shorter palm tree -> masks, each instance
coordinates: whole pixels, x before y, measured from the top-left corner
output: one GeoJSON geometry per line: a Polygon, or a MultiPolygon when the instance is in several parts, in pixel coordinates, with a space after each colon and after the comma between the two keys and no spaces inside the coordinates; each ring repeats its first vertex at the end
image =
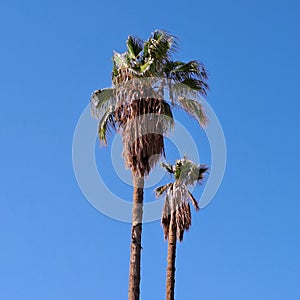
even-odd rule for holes
{"type": "Polygon", "coordinates": [[[162,166],[170,173],[174,175],[175,181],[159,187],[155,190],[157,198],[165,194],[165,201],[163,209],[161,222],[164,230],[164,236],[168,241],[168,248],[166,290],[166,300],[174,300],[175,276],[176,240],[182,241],[185,230],[186,231],[191,227],[191,211],[189,202],[191,202],[198,212],[200,209],[197,201],[188,188],[188,187],[197,183],[203,183],[204,175],[207,171],[208,167],[204,165],[197,165],[185,157],[183,159],[177,160],[175,164],[173,165],[162,163],[162,166]]]}

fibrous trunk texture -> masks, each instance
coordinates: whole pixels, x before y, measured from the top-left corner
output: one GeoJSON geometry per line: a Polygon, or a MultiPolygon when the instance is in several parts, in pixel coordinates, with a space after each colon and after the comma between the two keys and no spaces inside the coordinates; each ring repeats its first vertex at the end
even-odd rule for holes
{"type": "Polygon", "coordinates": [[[134,174],[142,177],[149,174],[150,171],[164,153],[164,139],[163,137],[169,128],[168,123],[172,119],[165,116],[165,112],[164,101],[161,99],[147,98],[145,99],[141,99],[133,100],[129,103],[122,104],[117,107],[115,113],[115,118],[117,121],[119,126],[122,130],[123,155],[126,165],[134,174]]]}
{"type": "Polygon", "coordinates": [[[143,214],[143,199],[144,177],[134,177],[133,181],[134,185],[133,201],[132,218],[131,244],[130,251],[130,260],[129,281],[129,285],[128,300],[140,300],[140,272],[141,250],[142,218],[143,214]]]}

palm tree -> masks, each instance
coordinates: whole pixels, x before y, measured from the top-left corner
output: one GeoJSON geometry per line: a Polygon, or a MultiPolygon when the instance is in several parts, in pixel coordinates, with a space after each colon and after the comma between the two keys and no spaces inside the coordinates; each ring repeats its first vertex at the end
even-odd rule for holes
{"type": "Polygon", "coordinates": [[[205,95],[208,89],[207,80],[207,73],[203,65],[196,61],[184,62],[172,60],[172,56],[177,46],[175,37],[162,30],[156,30],[151,35],[149,39],[145,41],[135,37],[129,36],[126,43],[127,47],[126,52],[122,54],[115,52],[113,56],[112,87],[96,91],[92,94],[91,103],[92,114],[99,119],[98,130],[99,139],[105,144],[107,143],[107,135],[114,129],[122,135],[123,155],[126,167],[131,168],[134,188],[133,197],[131,247],[129,279],[129,300],[138,300],[140,293],[140,265],[144,179],[164,153],[164,135],[173,127],[174,121],[171,107],[179,106],[195,118],[203,126],[207,120],[201,102],[194,100],[199,95],[205,95]],[[165,88],[169,88],[169,101],[164,100],[165,88]]]}
{"type": "Polygon", "coordinates": [[[204,165],[197,165],[185,158],[182,159],[178,160],[173,166],[168,164],[162,163],[162,166],[170,173],[174,175],[175,181],[159,187],[155,190],[158,198],[165,194],[165,200],[161,220],[164,232],[164,236],[168,241],[167,271],[166,288],[166,300],[174,300],[175,276],[176,240],[182,241],[185,230],[186,231],[191,227],[191,213],[189,201],[190,201],[198,212],[200,208],[196,199],[188,189],[188,186],[194,185],[196,183],[200,183],[203,181],[205,172],[209,169],[204,165]]]}

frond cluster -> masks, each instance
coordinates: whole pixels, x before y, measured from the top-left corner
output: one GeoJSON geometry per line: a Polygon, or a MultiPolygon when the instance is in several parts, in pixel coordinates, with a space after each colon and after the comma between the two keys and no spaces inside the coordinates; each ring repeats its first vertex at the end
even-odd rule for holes
{"type": "Polygon", "coordinates": [[[162,163],[162,165],[169,173],[174,174],[175,181],[159,187],[155,190],[157,198],[165,194],[165,201],[161,220],[164,231],[164,235],[167,240],[170,226],[176,226],[176,236],[179,241],[182,241],[185,230],[186,231],[191,227],[191,211],[189,201],[195,208],[197,212],[200,209],[197,201],[187,187],[194,184],[197,182],[202,183],[204,176],[208,169],[206,165],[196,165],[190,160],[184,157],[183,159],[177,160],[175,164],[173,165],[162,163]]]}
{"type": "Polygon", "coordinates": [[[201,182],[204,178],[204,173],[208,170],[207,166],[203,165],[198,165],[193,162],[185,157],[184,158],[176,160],[175,164],[171,165],[167,163],[163,163],[161,164],[169,173],[174,174],[174,177],[176,181],[184,183],[186,185],[192,185],[196,183],[197,182],[201,182]]]}
{"type": "Polygon", "coordinates": [[[163,226],[165,239],[167,239],[169,231],[169,228],[171,224],[171,219],[174,218],[176,229],[176,235],[178,240],[182,242],[184,232],[190,228],[191,222],[191,216],[190,205],[188,201],[188,191],[187,187],[177,182],[173,183],[175,184],[170,185],[166,192],[166,196],[162,214],[162,219],[161,221],[163,226]]]}
{"type": "Polygon", "coordinates": [[[196,61],[184,62],[173,60],[173,54],[177,48],[176,38],[165,31],[157,30],[150,35],[149,39],[145,41],[137,37],[129,36],[126,43],[127,50],[123,53],[114,52],[113,59],[112,82],[112,88],[95,91],[91,99],[91,107],[93,115],[99,119],[98,132],[99,138],[105,145],[107,141],[107,135],[113,130],[117,130],[121,133],[124,145],[123,154],[127,166],[132,170],[135,175],[142,176],[147,175],[158,160],[164,153],[164,136],[174,125],[173,116],[171,107],[178,107],[182,108],[202,125],[206,124],[207,119],[201,103],[197,100],[197,94],[206,95],[208,88],[207,81],[208,77],[204,65],[196,61]],[[167,88],[169,101],[165,101],[165,92],[167,88]]]}

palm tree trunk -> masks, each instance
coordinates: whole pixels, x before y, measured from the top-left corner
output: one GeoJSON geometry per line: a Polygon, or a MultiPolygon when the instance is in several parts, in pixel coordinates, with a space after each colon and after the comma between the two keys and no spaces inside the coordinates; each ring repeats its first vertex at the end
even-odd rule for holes
{"type": "Polygon", "coordinates": [[[166,292],[166,300],[174,300],[175,278],[175,273],[176,245],[176,224],[174,220],[175,220],[175,212],[172,212],[168,236],[168,252],[167,263],[168,263],[167,267],[166,292]]]}
{"type": "Polygon", "coordinates": [[[143,201],[144,177],[134,177],[133,181],[134,185],[133,201],[132,218],[132,230],[130,254],[129,284],[128,299],[131,300],[140,300],[140,272],[141,250],[142,218],[143,214],[143,201]]]}

